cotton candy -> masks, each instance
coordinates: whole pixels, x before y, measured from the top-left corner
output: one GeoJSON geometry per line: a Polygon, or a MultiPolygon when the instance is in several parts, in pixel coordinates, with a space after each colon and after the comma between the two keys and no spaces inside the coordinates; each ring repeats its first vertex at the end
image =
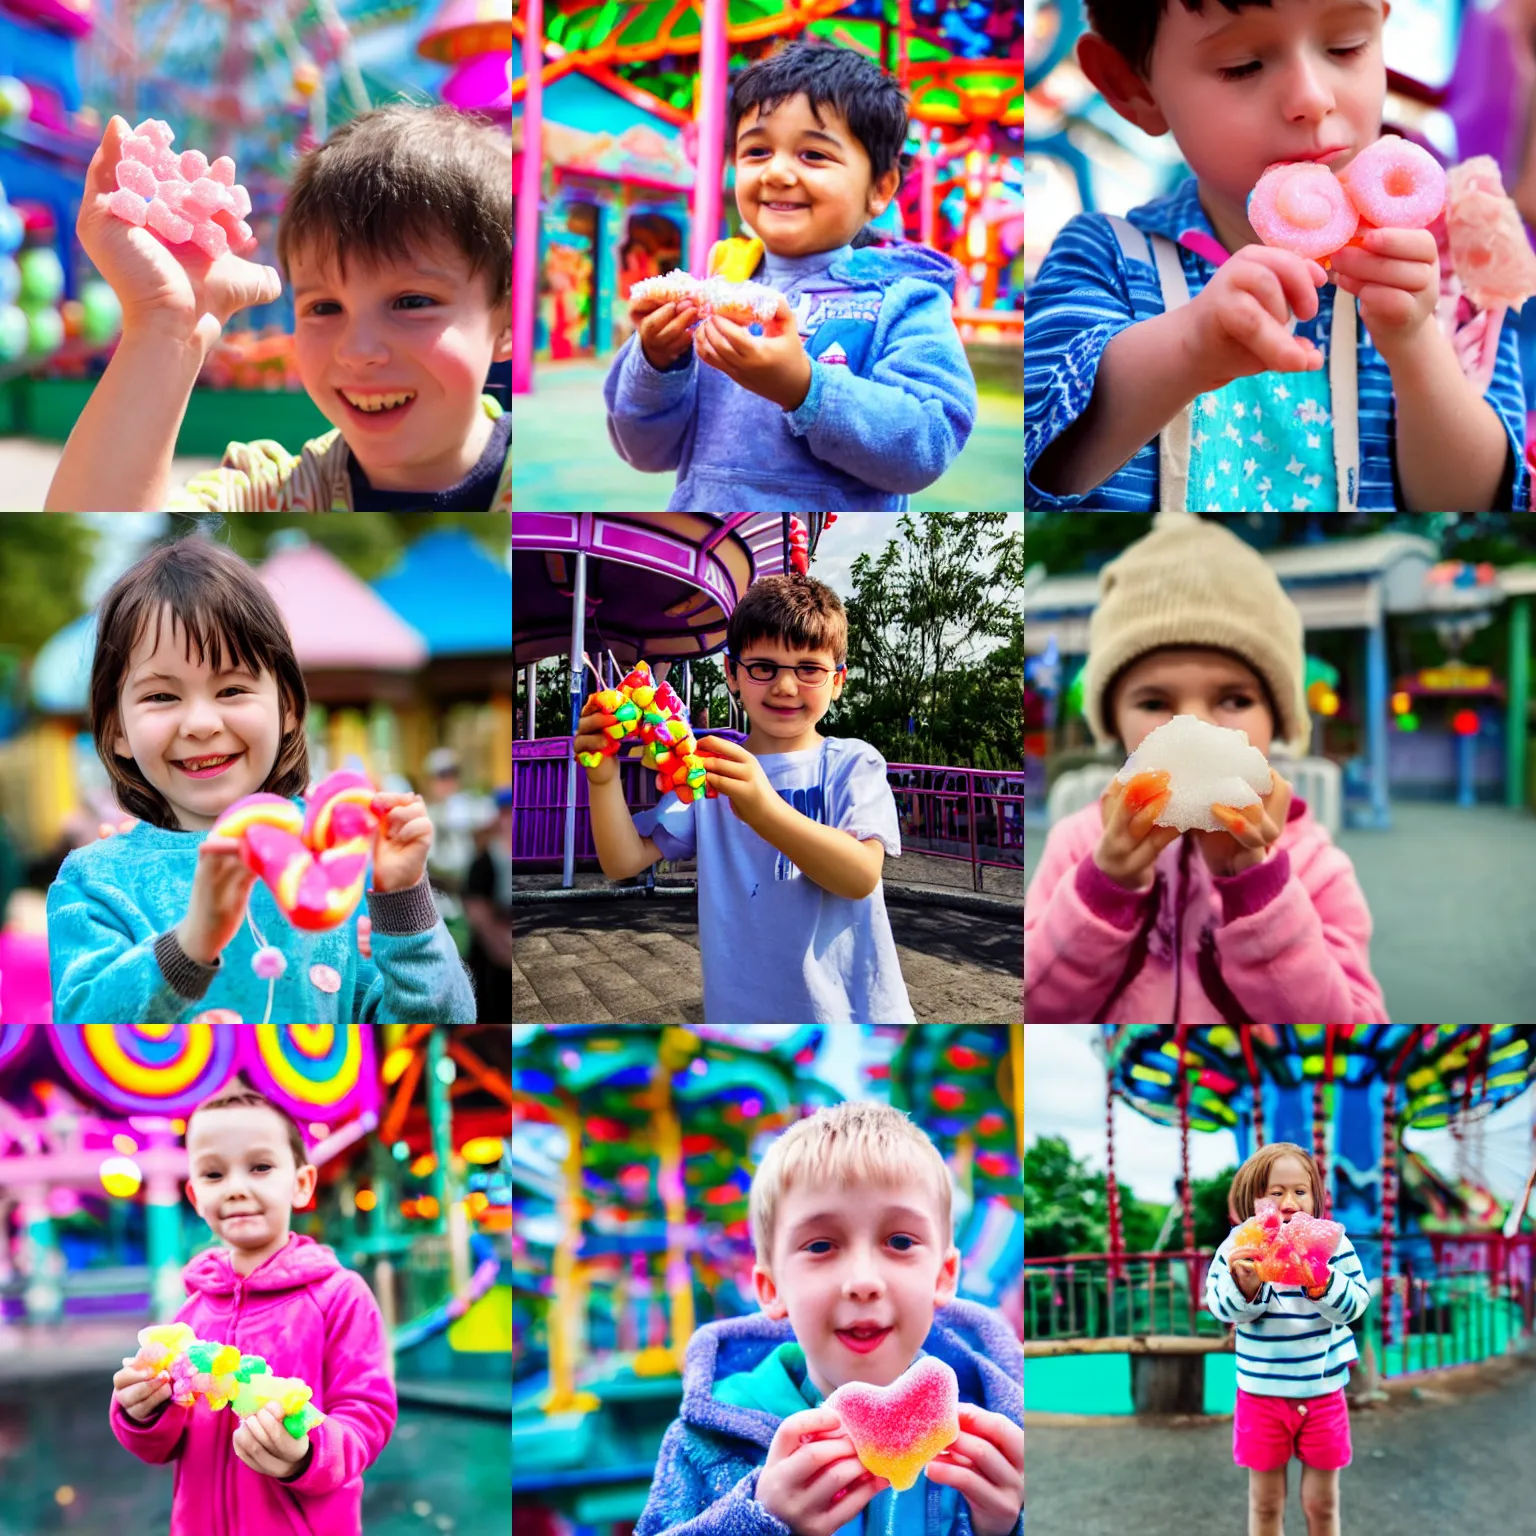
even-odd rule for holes
{"type": "Polygon", "coordinates": [[[1446,217],[1448,240],[1455,271],[1469,300],[1482,311],[1502,307],[1517,309],[1536,292],[1536,260],[1516,206],[1505,193],[1496,160],[1487,155],[1474,157],[1449,171],[1449,199],[1446,217]]]}
{"type": "Polygon", "coordinates": [[[1224,831],[1209,809],[1214,803],[1240,808],[1259,803],[1273,788],[1273,777],[1264,755],[1250,744],[1244,731],[1213,726],[1192,715],[1178,715],[1150,733],[1115,776],[1118,782],[1127,783],[1138,773],[1163,770],[1170,772],[1170,799],[1154,824],[1181,830],[1224,831]]]}
{"type": "Polygon", "coordinates": [[[860,1382],[845,1383],[827,1398],[825,1406],[838,1414],[862,1465],[875,1476],[886,1478],[897,1492],[912,1488],[925,1464],[959,1437],[958,1380],[952,1367],[934,1356],[924,1356],[887,1388],[860,1382]]]}

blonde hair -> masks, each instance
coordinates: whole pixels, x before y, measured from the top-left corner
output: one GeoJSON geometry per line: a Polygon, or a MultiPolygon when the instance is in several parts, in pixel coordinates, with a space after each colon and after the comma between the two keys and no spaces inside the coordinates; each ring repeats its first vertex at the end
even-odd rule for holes
{"type": "Polygon", "coordinates": [[[1239,1223],[1255,1215],[1256,1201],[1268,1190],[1274,1165],[1285,1156],[1293,1156],[1306,1169],[1311,1187],[1314,1216],[1323,1217],[1326,1213],[1326,1202],[1322,1176],[1312,1153],[1297,1144],[1286,1142],[1273,1142],[1265,1145],[1241,1165],[1229,1186],[1228,1203],[1230,1212],[1239,1223]]]}
{"type": "Polygon", "coordinates": [[[749,1214],[758,1265],[771,1269],[777,1218],[784,1198],[792,1187],[825,1186],[844,1188],[851,1184],[893,1185],[914,1180],[931,1187],[935,1203],[939,1243],[945,1252],[952,1243],[952,1185],[949,1170],[929,1137],[902,1112],[879,1102],[850,1101],[821,1109],[784,1132],[770,1147],[753,1177],[749,1201],[749,1214]]]}

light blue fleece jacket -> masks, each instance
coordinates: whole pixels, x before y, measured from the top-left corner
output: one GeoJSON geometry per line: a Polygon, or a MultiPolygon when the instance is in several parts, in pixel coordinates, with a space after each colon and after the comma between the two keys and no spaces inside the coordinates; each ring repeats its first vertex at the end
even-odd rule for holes
{"type": "MultiPolygon", "coordinates": [[[[788,1320],[774,1321],[759,1313],[705,1324],[687,1344],[681,1411],[663,1439],[648,1500],[634,1536],[786,1536],[790,1528],[756,1501],[757,1483],[778,1425],[792,1413],[820,1405],[823,1399],[806,1372],[804,1355],[788,1320]]],[[[956,1372],[961,1400],[1001,1414],[1022,1426],[1023,1348],[999,1314],[974,1302],[958,1300],[938,1309],[920,1352],[946,1361],[956,1372]]],[[[923,1477],[906,1494],[884,1489],[839,1534],[846,1536],[973,1536],[969,1507],[955,1491],[923,1477]]]]}
{"type": "MultiPolygon", "coordinates": [[[[242,1022],[262,1022],[266,1015],[269,984],[250,969],[257,948],[249,924],[243,924],[214,967],[205,966],[184,955],[172,932],[187,912],[199,850],[207,832],[162,829],[141,822],[127,832],[69,853],[46,897],[49,958],[55,1023],[193,1022],[207,1010],[228,1009],[242,1022]]],[[[394,893],[367,892],[372,960],[358,953],[358,911],[336,929],[312,932],[295,928],[283,917],[265,883],[256,881],[249,907],[268,944],[282,951],[287,967],[275,986],[270,1023],[476,1022],[474,990],[424,879],[416,887],[394,893]]]]}
{"type": "Polygon", "coordinates": [[[812,365],[810,391],[796,411],[786,412],[697,359],[691,347],[672,369],[655,370],[633,334],[617,353],[604,385],[610,438],[621,457],[642,471],[679,471],[669,511],[782,511],[907,510],[909,495],[935,482],[965,445],[978,408],[975,384],[951,314],[956,269],[951,259],[916,243],[854,249],[847,245],[797,259],[764,255],[752,280],[785,293],[812,365]]]}

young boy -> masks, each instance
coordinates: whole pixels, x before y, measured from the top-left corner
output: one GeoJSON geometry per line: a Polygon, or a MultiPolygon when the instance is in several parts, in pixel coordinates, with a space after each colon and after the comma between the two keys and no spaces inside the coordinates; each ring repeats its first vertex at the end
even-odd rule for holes
{"type": "Polygon", "coordinates": [[[1172,193],[1130,211],[1127,221],[1080,213],[1059,234],[1026,298],[1026,507],[1146,511],[1526,509],[1525,401],[1513,326],[1504,325],[1487,393],[1470,382],[1436,316],[1442,269],[1430,230],[1378,230],[1332,257],[1332,273],[1292,252],[1260,244],[1246,217],[1246,197],[1271,163],[1317,159],[1337,174],[1379,137],[1386,79],[1380,34],[1391,5],[1382,0],[1222,0],[1222,9],[1198,0],[1086,0],[1091,29],[1078,43],[1079,64],[1113,109],[1154,137],[1171,131],[1193,174],[1172,193]]]}
{"type": "Polygon", "coordinates": [[[669,510],[905,510],[909,495],[935,482],[966,443],[977,409],[975,385],[951,315],[956,270],[951,259],[917,244],[874,245],[862,226],[883,211],[898,191],[908,115],[901,89],[872,62],[848,49],[800,42],[743,70],[731,86],[727,142],[735,167],[737,208],[756,238],[718,241],[709,258],[709,273],[758,282],[783,294],[777,316],[755,337],[747,327],[716,315],[690,335],[698,315],[690,304],[632,300],[629,313],[637,328],[615,358],[604,387],[610,436],[621,457],[643,471],[679,470],[669,510]]]}
{"type": "Polygon", "coordinates": [[[341,127],[301,161],[279,220],[276,255],[294,286],[296,362],[305,390],[334,427],[293,454],[271,440],[229,444],[221,466],[177,491],[170,483],[172,454],[195,379],[228,320],[244,307],[274,302],[282,290],[278,272],[230,252],[211,262],[193,244],[175,248],[114,216],[107,207],[128,124],[114,115],[89,169],[77,227],[80,243],[118,295],[123,311],[123,337],[69,438],[48,494],[48,510],[510,510],[510,419],[483,389],[491,362],[510,357],[510,147],[503,134],[449,109],[397,105],[366,113],[341,127]]]}
{"type": "MultiPolygon", "coordinates": [[[[867,742],[822,737],[814,727],[844,688],[848,620],[832,589],[811,578],[776,574],[752,583],[727,625],[726,682],[744,706],[751,728],[743,745],[712,735],[698,741],[717,798],[682,803],[674,794],[631,820],[619,780],[617,756],[587,770],[592,831],[603,872],[612,880],[628,879],[662,858],[698,857],[699,920],[706,1022],[914,1022],[884,904],[881,877],[884,857],[901,855],[898,821],[883,758],[867,742]],[[743,965],[743,954],[761,945],[763,964],[743,965]]],[[[598,751],[613,720],[592,697],[583,712],[575,751],[598,751]]]]}
{"type": "Polygon", "coordinates": [[[659,1536],[685,1529],[693,1536],[768,1536],[783,1530],[822,1536],[838,1529],[924,1532],[926,1536],[1023,1536],[1022,1348],[1010,1329],[991,1309],[955,1298],[961,1260],[952,1235],[950,1173],[931,1140],[903,1114],[885,1104],[854,1101],[821,1110],[791,1127],[769,1149],[751,1184],[750,1216],[756,1259],[752,1274],[761,1313],[705,1324],[687,1347],[682,1410],[663,1440],[650,1496],[635,1536],[659,1536]],[[959,1381],[960,1437],[924,1467],[925,1478],[903,1494],[864,1469],[837,1415],[821,1405],[844,1382],[888,1386],[927,1353],[951,1365],[959,1381]],[[862,1526],[848,1525],[873,1505],[862,1526]],[[878,1343],[858,1338],[874,1329],[878,1343]]]}

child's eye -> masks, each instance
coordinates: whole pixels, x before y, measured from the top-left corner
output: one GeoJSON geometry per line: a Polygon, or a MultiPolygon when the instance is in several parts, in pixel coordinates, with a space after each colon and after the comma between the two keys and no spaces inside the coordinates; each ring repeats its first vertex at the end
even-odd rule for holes
{"type": "Polygon", "coordinates": [[[438,301],[430,296],[422,294],[409,294],[402,297],[395,302],[404,305],[410,300],[420,300],[427,305],[435,305],[438,301]]]}
{"type": "Polygon", "coordinates": [[[1251,706],[1254,701],[1250,696],[1242,693],[1235,693],[1227,696],[1227,702],[1239,709],[1245,709],[1251,706]]]}
{"type": "MultiPolygon", "coordinates": [[[[1222,68],[1217,71],[1223,80],[1237,80],[1251,77],[1252,73],[1261,67],[1259,61],[1252,61],[1244,65],[1228,68],[1222,68]]],[[[1369,45],[1366,41],[1348,48],[1329,50],[1336,57],[1353,57],[1363,52],[1369,45]]]]}
{"type": "MultiPolygon", "coordinates": [[[[907,1243],[909,1247],[897,1249],[898,1252],[907,1252],[916,1246],[915,1240],[904,1234],[896,1234],[887,1240],[893,1243],[898,1242],[907,1243]]],[[[806,1246],[805,1252],[809,1252],[818,1245],[823,1245],[829,1249],[831,1245],[827,1240],[815,1240],[806,1246]]]]}

